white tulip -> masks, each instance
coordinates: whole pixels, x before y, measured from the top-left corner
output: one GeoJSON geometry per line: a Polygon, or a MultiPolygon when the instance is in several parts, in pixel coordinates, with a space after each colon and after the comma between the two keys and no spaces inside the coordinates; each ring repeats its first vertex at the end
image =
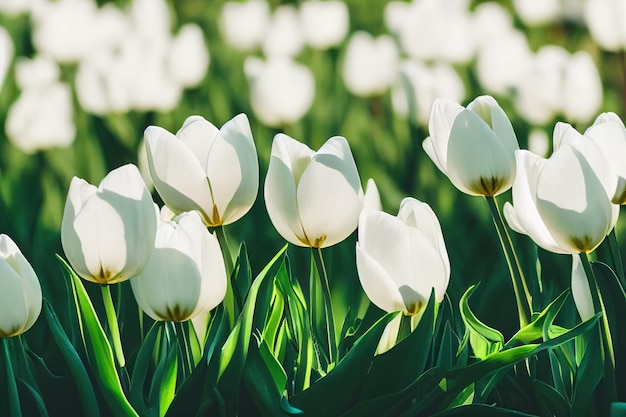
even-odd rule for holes
{"type": "Polygon", "coordinates": [[[396,78],[398,70],[399,52],[392,37],[387,34],[374,39],[368,32],[356,31],[349,39],[342,70],[342,77],[347,89],[352,93],[358,96],[373,96],[383,94],[396,78]]]}
{"type": "Polygon", "coordinates": [[[517,14],[526,25],[533,26],[549,23],[558,19],[561,14],[561,0],[514,0],[513,5],[517,14]]]}
{"type": "Polygon", "coordinates": [[[0,338],[16,336],[25,332],[34,324],[40,314],[42,306],[42,292],[38,278],[31,265],[11,238],[4,234],[0,234],[0,288],[3,288],[0,292],[0,338]]]}
{"type": "Polygon", "coordinates": [[[265,184],[265,201],[269,216],[276,229],[283,238],[294,245],[317,248],[329,247],[344,240],[355,230],[362,205],[363,194],[357,169],[347,141],[342,137],[331,137],[316,153],[305,145],[283,134],[277,134],[273,141],[269,166],[265,184]]]}
{"type": "Polygon", "coordinates": [[[266,0],[250,0],[242,2],[228,1],[223,5],[220,15],[219,25],[222,35],[229,46],[238,50],[250,50],[260,45],[269,26],[271,14],[269,5],[266,0]]]}
{"type": "Polygon", "coordinates": [[[259,173],[257,154],[247,116],[242,113],[232,119],[219,129],[200,116],[191,116],[186,119],[182,127],[175,135],[162,128],[155,126],[148,127],[144,134],[148,156],[148,162],[154,186],[167,206],[175,213],[198,210],[207,226],[217,226],[233,223],[248,212],[255,200],[258,191],[259,173]]]}
{"type": "Polygon", "coordinates": [[[412,316],[419,314],[427,302],[434,288],[436,302],[442,301],[449,282],[450,265],[440,225],[435,214],[427,204],[412,198],[405,198],[401,203],[397,218],[379,210],[364,209],[359,218],[356,252],[357,267],[360,281],[366,294],[375,305],[387,312],[401,311],[412,316]]]}
{"type": "Polygon", "coordinates": [[[623,24],[626,22],[626,0],[586,0],[583,12],[585,21],[594,40],[603,48],[610,51],[626,50],[626,25],[623,24]]]}
{"type": "Polygon", "coordinates": [[[8,72],[12,62],[14,55],[14,47],[12,39],[7,30],[0,26],[0,90],[4,84],[5,78],[8,72]]]}
{"type": "Polygon", "coordinates": [[[307,67],[285,57],[274,57],[264,61],[256,57],[248,57],[245,62],[245,71],[250,83],[250,99],[252,108],[256,116],[266,125],[275,126],[294,123],[301,119],[309,110],[313,102],[315,94],[315,81],[312,71],[307,67]]]}
{"type": "Polygon", "coordinates": [[[204,35],[199,26],[192,24],[187,24],[182,26],[170,46],[168,54],[168,68],[170,76],[180,85],[184,87],[191,87],[196,86],[205,78],[209,64],[209,53],[204,39],[204,35]]]}
{"type": "Polygon", "coordinates": [[[495,196],[509,189],[515,177],[515,150],[519,148],[513,128],[507,116],[495,100],[489,96],[481,96],[472,101],[466,108],[448,100],[438,99],[434,102],[429,123],[430,136],[423,143],[423,148],[436,165],[460,191],[471,195],[495,196]]]}
{"type": "Polygon", "coordinates": [[[155,247],[149,260],[142,272],[130,281],[136,301],[143,311],[155,320],[182,322],[215,308],[223,299],[226,293],[227,281],[226,270],[217,238],[207,230],[197,212],[188,212],[180,215],[173,221],[160,221],[156,233],[155,247]]]}
{"type": "Polygon", "coordinates": [[[304,39],[297,11],[295,7],[291,5],[280,5],[274,12],[267,32],[262,43],[262,50],[266,57],[293,57],[299,54],[304,46],[304,39]]]}
{"type": "Polygon", "coordinates": [[[302,25],[302,31],[305,41],[312,47],[318,49],[327,49],[337,45],[345,39],[349,29],[349,13],[347,5],[341,1],[329,1],[307,0],[300,4],[300,21],[302,25]]]}
{"type": "Polygon", "coordinates": [[[64,251],[71,265],[78,275],[87,280],[101,284],[112,284],[126,280],[138,274],[144,267],[152,252],[156,230],[157,218],[155,206],[136,166],[129,164],[111,171],[97,187],[75,176],[70,184],[62,221],[61,238],[64,251]]]}

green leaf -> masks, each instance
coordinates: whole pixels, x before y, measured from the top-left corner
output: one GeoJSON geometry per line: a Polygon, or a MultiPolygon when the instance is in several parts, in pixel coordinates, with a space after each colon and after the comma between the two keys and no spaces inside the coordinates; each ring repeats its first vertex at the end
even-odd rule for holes
{"type": "Polygon", "coordinates": [[[155,380],[160,381],[159,386],[159,393],[158,397],[159,401],[159,417],[164,417],[175,395],[176,390],[176,386],[178,366],[178,356],[176,347],[173,345],[163,364],[162,371],[161,373],[158,365],[156,373],[155,371],[155,380]]]}
{"type": "Polygon", "coordinates": [[[20,383],[25,386],[32,397],[35,405],[38,411],[40,416],[44,417],[48,417],[49,415],[47,410],[46,405],[38,389],[34,387],[25,380],[19,379],[20,383]]]}
{"type": "Polygon", "coordinates": [[[156,345],[157,338],[163,329],[163,322],[155,322],[148,333],[141,345],[136,358],[132,373],[130,392],[130,400],[133,406],[144,416],[152,413],[153,404],[146,404],[144,389],[146,379],[156,345]]]}
{"type": "Polygon", "coordinates": [[[128,401],[123,391],[116,369],[111,347],[96,314],[90,299],[80,279],[63,259],[57,255],[58,259],[72,283],[73,293],[82,337],[89,364],[95,376],[99,386],[107,403],[116,416],[139,416],[128,401]]]}
{"type": "Polygon", "coordinates": [[[21,417],[22,415],[20,401],[16,383],[16,379],[13,370],[12,360],[9,351],[9,338],[1,338],[3,351],[4,364],[4,368],[6,372],[7,391],[8,401],[7,400],[10,417],[21,417]]]}
{"type": "Polygon", "coordinates": [[[547,415],[568,416],[570,413],[570,406],[568,400],[559,393],[556,389],[542,381],[538,380],[533,380],[533,386],[539,406],[542,411],[542,415],[547,415]]]}
{"type": "Polygon", "coordinates": [[[406,387],[416,380],[424,371],[431,349],[435,320],[435,297],[433,292],[415,329],[406,337],[389,350],[375,357],[364,381],[360,399],[368,399],[398,391],[406,387]]]}
{"type": "Polygon", "coordinates": [[[470,297],[477,287],[473,285],[469,287],[462,297],[459,303],[461,315],[469,333],[469,341],[475,356],[481,359],[486,357],[491,354],[500,350],[504,343],[504,337],[499,331],[488,326],[479,320],[470,309],[468,302],[470,297]]]}
{"type": "Polygon", "coordinates": [[[320,417],[329,416],[336,417],[353,405],[358,396],[365,376],[371,364],[381,336],[386,326],[394,316],[394,314],[387,314],[382,318],[363,335],[354,346],[332,371],[322,378],[314,383],[307,389],[293,397],[291,403],[296,407],[303,410],[306,415],[320,417]]]}
{"type": "Polygon", "coordinates": [[[491,416],[496,417],[505,417],[509,416],[514,417],[536,417],[535,415],[488,405],[480,404],[475,404],[471,405],[466,405],[453,408],[433,415],[433,417],[452,417],[456,416],[471,417],[487,417],[491,416]]]}
{"type": "Polygon", "coordinates": [[[98,404],[92,384],[84,365],[78,354],[66,334],[56,314],[47,300],[44,300],[44,312],[53,337],[69,368],[76,386],[83,409],[86,417],[100,417],[100,413],[98,404]]]}
{"type": "Polygon", "coordinates": [[[520,330],[507,342],[506,346],[512,346],[518,343],[522,344],[536,341],[542,338],[547,331],[552,325],[556,317],[561,310],[563,306],[570,294],[570,290],[568,289],[563,292],[538,315],[534,319],[533,321],[520,330]]]}
{"type": "Polygon", "coordinates": [[[573,417],[589,415],[589,411],[594,399],[594,392],[604,373],[603,358],[603,349],[600,334],[600,330],[597,326],[585,335],[586,345],[583,358],[576,372],[574,387],[571,403],[571,416],[573,417]]]}

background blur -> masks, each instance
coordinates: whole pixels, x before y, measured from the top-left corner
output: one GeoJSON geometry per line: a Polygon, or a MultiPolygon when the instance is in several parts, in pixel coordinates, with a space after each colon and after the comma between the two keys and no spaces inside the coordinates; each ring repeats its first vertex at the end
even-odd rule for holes
{"type": "MultiPolygon", "coordinates": [[[[364,185],[369,177],[377,182],[385,211],[395,214],[402,198],[410,195],[431,205],[440,220],[453,269],[448,294],[454,305],[469,285],[482,282],[471,301],[477,316],[509,337],[518,325],[512,287],[485,200],[459,193],[424,153],[420,144],[426,137],[431,102],[439,96],[464,104],[483,94],[493,95],[509,115],[521,146],[544,156],[550,153],[552,129],[556,121],[567,121],[583,132],[603,110],[616,112],[623,120],[626,116],[626,0],[531,0],[483,2],[464,0],[418,0],[410,2],[376,0],[316,1],[264,1],[139,0],[113,1],[75,0],[0,0],[0,230],[13,238],[37,271],[45,294],[63,320],[68,313],[65,281],[54,255],[61,252],[60,226],[67,189],[74,174],[96,185],[110,169],[132,161],[145,169],[142,139],[144,128],[154,124],[176,132],[188,115],[199,114],[219,127],[241,111],[249,116],[260,160],[262,182],[266,172],[273,136],[281,131],[316,149],[334,134],[348,138],[364,185]]],[[[253,211],[227,229],[233,252],[245,240],[255,275],[285,243],[268,220],[261,186],[253,211]]],[[[354,237],[326,251],[334,297],[346,299],[349,306],[357,306],[365,300],[355,272],[354,237]]],[[[570,258],[541,252],[543,299],[534,300],[536,311],[570,284],[570,258]]],[[[308,278],[309,250],[290,248],[293,268],[301,279],[308,278]]],[[[25,338],[45,356],[46,326],[41,319],[25,338]]],[[[535,249],[525,236],[513,236],[524,255],[535,249]]],[[[511,198],[509,192],[498,199],[503,203],[511,198]]],[[[618,239],[623,237],[622,222],[618,224],[618,239]]],[[[525,265],[529,272],[539,266],[525,265]]]]}

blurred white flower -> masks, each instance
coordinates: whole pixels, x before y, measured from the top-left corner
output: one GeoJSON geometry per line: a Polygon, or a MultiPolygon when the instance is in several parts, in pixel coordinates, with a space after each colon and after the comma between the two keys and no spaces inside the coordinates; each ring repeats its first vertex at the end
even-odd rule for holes
{"type": "Polygon", "coordinates": [[[59,62],[76,62],[97,46],[98,41],[97,6],[94,0],[60,0],[55,2],[45,2],[32,14],[33,28],[33,44],[39,52],[49,56],[59,62]]]}
{"type": "Polygon", "coordinates": [[[513,5],[516,13],[525,24],[529,26],[534,26],[549,23],[558,19],[561,14],[562,0],[513,0],[513,5]]]}
{"type": "Polygon", "coordinates": [[[280,57],[270,57],[266,62],[256,57],[250,57],[245,60],[244,69],[250,84],[251,106],[256,116],[264,123],[271,126],[276,126],[295,122],[304,116],[312,105],[315,93],[315,81],[311,70],[307,67],[297,63],[288,58],[280,57]]]}
{"type": "Polygon", "coordinates": [[[227,43],[233,48],[239,50],[250,50],[260,45],[268,28],[271,14],[269,5],[266,0],[249,0],[244,2],[228,1],[222,7],[219,20],[219,25],[222,35],[227,43]]]}
{"type": "Polygon", "coordinates": [[[554,45],[549,45],[541,48],[533,58],[528,70],[521,78],[516,87],[518,93],[513,97],[517,109],[529,122],[537,124],[545,124],[549,122],[558,114],[563,114],[569,121],[587,122],[596,114],[601,104],[603,92],[601,80],[597,68],[590,55],[583,50],[571,55],[561,47],[554,45]]]}
{"type": "Polygon", "coordinates": [[[407,116],[411,110],[410,101],[412,100],[415,107],[414,112],[410,117],[417,117],[418,122],[424,124],[428,122],[433,102],[438,98],[447,99],[454,102],[464,101],[466,93],[464,83],[456,71],[449,64],[439,63],[429,66],[418,61],[409,60],[403,62],[400,66],[400,75],[393,86],[392,95],[393,108],[396,113],[403,116],[407,116]]]}
{"type": "Polygon", "coordinates": [[[345,39],[349,29],[349,12],[346,4],[342,1],[333,0],[329,1],[307,0],[300,4],[300,20],[302,27],[302,31],[305,41],[312,47],[318,49],[326,49],[337,45],[345,39]]]}
{"type": "Polygon", "coordinates": [[[399,52],[392,37],[387,34],[374,39],[369,33],[361,31],[354,32],[349,40],[343,64],[342,76],[347,89],[352,93],[358,96],[371,96],[383,94],[396,78],[398,71],[399,52]]]}
{"type": "Polygon", "coordinates": [[[473,12],[472,23],[475,40],[478,49],[485,43],[489,44],[499,36],[513,29],[513,19],[509,11],[502,4],[491,1],[488,1],[477,5],[473,12]]]}
{"type": "Polygon", "coordinates": [[[139,35],[148,39],[163,38],[168,38],[171,27],[171,17],[168,4],[165,0],[134,0],[131,2],[130,13],[133,23],[133,28],[139,35]]]}
{"type": "Polygon", "coordinates": [[[24,90],[16,101],[9,108],[5,127],[7,135],[13,145],[26,153],[32,153],[36,151],[56,147],[64,147],[69,145],[74,141],[76,130],[73,118],[72,94],[69,85],[56,82],[47,86],[40,88],[24,90]]]}
{"type": "Polygon", "coordinates": [[[414,2],[404,11],[406,12],[399,22],[392,22],[398,25],[398,37],[401,49],[410,56],[417,59],[444,61],[452,63],[466,63],[473,57],[475,49],[475,40],[473,35],[471,14],[468,9],[467,2],[461,2],[453,0],[419,0],[414,2]]]}
{"type": "Polygon", "coordinates": [[[528,150],[541,157],[546,157],[548,154],[550,146],[549,141],[549,137],[545,130],[537,128],[534,128],[529,132],[528,137],[528,150]]]}
{"type": "Polygon", "coordinates": [[[178,84],[184,87],[191,87],[196,86],[205,78],[209,64],[209,54],[202,30],[196,24],[185,24],[180,29],[178,33],[173,39],[168,52],[168,65],[169,73],[178,84]]]}
{"type": "Polygon", "coordinates": [[[15,16],[24,13],[29,13],[31,12],[47,0],[0,0],[0,13],[4,14],[8,16],[15,16]]]}
{"type": "Polygon", "coordinates": [[[278,56],[291,57],[298,55],[304,46],[304,39],[297,11],[295,7],[291,5],[282,5],[275,10],[270,22],[269,27],[262,42],[262,49],[264,54],[268,57],[278,56]]]}
{"type": "Polygon", "coordinates": [[[583,11],[584,19],[594,40],[603,48],[611,51],[626,50],[626,9],[626,0],[586,0],[585,6],[583,11]]]}
{"type": "Polygon", "coordinates": [[[385,24],[387,28],[390,32],[396,36],[398,35],[400,31],[406,16],[409,11],[411,7],[411,3],[403,1],[390,1],[385,5],[384,14],[384,18],[385,24]]]}
{"type": "Polygon", "coordinates": [[[11,65],[13,59],[14,53],[14,47],[12,39],[7,31],[4,27],[0,26],[0,91],[3,85],[6,75],[11,65]]]}
{"type": "Polygon", "coordinates": [[[31,59],[20,57],[16,60],[15,67],[15,75],[16,83],[20,89],[39,88],[58,81],[60,74],[60,69],[56,62],[49,58],[41,55],[37,55],[31,59]]]}

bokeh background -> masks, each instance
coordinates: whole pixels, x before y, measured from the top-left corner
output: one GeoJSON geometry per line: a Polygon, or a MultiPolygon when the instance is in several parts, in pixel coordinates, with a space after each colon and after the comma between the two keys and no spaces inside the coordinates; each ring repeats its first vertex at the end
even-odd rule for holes
{"type": "MultiPolygon", "coordinates": [[[[440,96],[463,104],[484,93],[494,96],[510,117],[521,146],[544,156],[550,154],[552,129],[556,121],[566,121],[583,132],[601,112],[612,111],[626,118],[626,0],[528,0],[500,1],[440,0],[391,1],[379,0],[314,1],[128,0],[0,0],[0,216],[0,230],[13,238],[37,271],[46,297],[64,321],[69,313],[66,284],[54,253],[61,254],[60,226],[67,189],[73,175],[97,184],[109,170],[132,161],[147,173],[142,139],[144,128],[154,124],[175,132],[189,115],[198,114],[220,126],[241,111],[249,116],[260,161],[261,183],[266,173],[273,136],[281,131],[317,150],[330,136],[341,135],[349,141],[364,185],[370,177],[376,181],[385,211],[396,214],[401,199],[409,195],[430,204],[440,219],[453,270],[447,295],[454,305],[469,285],[481,283],[471,302],[479,318],[510,336],[518,325],[511,283],[485,200],[459,193],[423,152],[421,143],[427,136],[431,102],[440,96]]],[[[285,244],[267,217],[261,184],[257,200],[249,215],[227,228],[233,252],[246,241],[254,274],[285,244]]],[[[334,297],[354,309],[366,303],[355,271],[354,237],[325,251],[334,297]]],[[[542,295],[533,301],[538,310],[570,284],[570,258],[540,252],[541,265],[524,263],[527,271],[541,271],[542,295]]],[[[56,354],[47,350],[47,329],[42,320],[24,337],[42,357],[56,354]]],[[[309,250],[290,247],[291,265],[299,279],[308,279],[309,250]]],[[[536,250],[525,236],[513,236],[524,261],[536,250]]],[[[129,338],[137,330],[128,326],[121,331],[129,338]]],[[[128,296],[125,309],[137,311],[128,296]]],[[[499,198],[502,203],[511,198],[508,193],[499,198]]],[[[64,374],[52,365],[51,374],[64,374]]],[[[621,221],[616,234],[624,236],[621,221]]]]}

